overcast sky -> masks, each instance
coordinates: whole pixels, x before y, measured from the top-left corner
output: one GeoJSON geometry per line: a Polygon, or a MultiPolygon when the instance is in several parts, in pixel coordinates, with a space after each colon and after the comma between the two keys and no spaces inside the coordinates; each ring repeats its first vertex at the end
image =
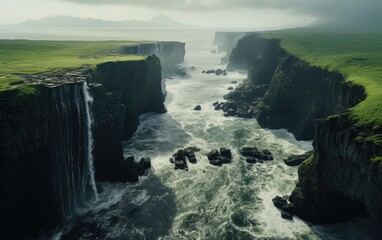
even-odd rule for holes
{"type": "Polygon", "coordinates": [[[49,16],[64,15],[87,18],[98,18],[106,20],[128,20],[132,19],[143,20],[148,20],[161,13],[171,17],[178,21],[199,26],[212,27],[227,27],[266,28],[297,26],[304,26],[319,18],[324,19],[342,18],[351,19],[360,19],[369,18],[375,21],[381,21],[382,0],[0,0],[0,24],[18,23],[28,19],[38,19],[49,16]]]}

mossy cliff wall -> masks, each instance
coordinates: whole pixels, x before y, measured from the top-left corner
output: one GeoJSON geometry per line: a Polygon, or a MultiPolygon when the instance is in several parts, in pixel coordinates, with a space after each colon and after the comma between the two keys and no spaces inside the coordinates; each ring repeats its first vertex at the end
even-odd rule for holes
{"type": "MultiPolygon", "coordinates": [[[[382,234],[381,230],[382,224],[382,166],[378,161],[374,161],[373,158],[382,154],[382,147],[373,141],[364,141],[363,137],[373,134],[367,130],[355,125],[346,114],[336,117],[332,117],[327,120],[317,120],[314,141],[314,155],[308,160],[303,163],[298,172],[299,178],[299,182],[289,199],[295,204],[295,214],[305,219],[314,223],[329,223],[357,216],[360,217],[369,216],[375,223],[378,234],[382,234]]],[[[380,239],[380,235],[375,239],[380,239]]]]}
{"type": "Polygon", "coordinates": [[[89,78],[90,86],[90,90],[94,97],[93,113],[95,120],[95,165],[97,178],[105,180],[109,178],[112,173],[108,171],[111,163],[120,161],[123,157],[121,141],[130,139],[137,128],[139,124],[139,117],[142,113],[153,112],[162,113],[166,111],[164,107],[164,97],[162,93],[161,82],[161,66],[158,58],[154,56],[149,56],[146,60],[126,62],[111,62],[98,65],[89,78]]]}
{"type": "MultiPolygon", "coordinates": [[[[50,152],[50,139],[52,135],[50,131],[49,120],[52,114],[52,107],[51,99],[52,89],[47,86],[23,86],[12,90],[4,91],[0,93],[0,186],[0,208],[1,228],[0,236],[7,240],[10,235],[30,233],[42,227],[52,227],[59,223],[59,216],[54,188],[52,178],[52,164],[50,152]]],[[[75,87],[75,84],[68,84],[70,88],[75,87]]]]}
{"type": "MultiPolygon", "coordinates": [[[[382,169],[379,157],[382,153],[381,143],[369,137],[379,134],[358,125],[347,110],[365,99],[365,92],[363,87],[347,82],[341,74],[312,66],[278,46],[270,51],[265,48],[255,51],[255,57],[251,59],[253,65],[249,70],[249,78],[243,85],[238,87],[237,94],[229,94],[236,97],[237,102],[244,89],[249,90],[269,84],[267,90],[257,103],[252,113],[263,127],[276,128],[285,128],[294,133],[297,139],[313,139],[314,154],[301,165],[298,171],[299,181],[290,198],[295,206],[295,214],[314,223],[330,223],[356,216],[369,216],[377,225],[377,229],[382,229],[382,169]],[[274,59],[278,64],[258,64],[261,59],[274,59]],[[261,58],[256,57],[256,53],[260,53],[261,58]],[[274,69],[273,75],[267,74],[274,69]],[[264,58],[269,52],[270,58],[264,58]]],[[[244,50],[234,50],[231,57],[232,66],[241,61],[241,52],[245,54],[242,59],[249,59],[244,50]]],[[[248,46],[250,37],[244,41],[239,41],[236,48],[248,46]]],[[[252,37],[253,44],[259,44],[257,37],[252,37]]],[[[274,41],[264,39],[259,41],[274,41]]]]}
{"type": "MultiPolygon", "coordinates": [[[[6,239],[12,235],[36,233],[43,227],[55,227],[60,221],[53,182],[50,140],[54,130],[50,126],[52,110],[52,88],[45,85],[28,85],[5,91],[0,92],[0,209],[1,227],[0,237],[6,239]]],[[[150,56],[141,61],[110,62],[99,65],[93,70],[84,74],[90,87],[90,91],[93,98],[93,110],[94,124],[93,128],[94,146],[94,162],[97,178],[107,180],[118,180],[113,178],[114,164],[123,160],[123,153],[121,141],[129,139],[139,124],[139,115],[146,112],[164,112],[163,97],[161,85],[161,67],[159,59],[154,56],[150,56]]],[[[73,83],[61,83],[53,88],[57,89],[66,86],[67,89],[80,84],[82,88],[83,82],[73,83]]],[[[127,175],[125,179],[131,179],[127,175]]]]}
{"type": "MultiPolygon", "coordinates": [[[[252,113],[262,127],[274,129],[281,128],[285,128],[295,135],[296,139],[303,140],[308,140],[313,138],[314,130],[314,120],[336,114],[342,113],[347,109],[354,106],[365,98],[363,87],[347,83],[341,74],[327,71],[317,67],[311,66],[306,62],[290,54],[280,47],[279,41],[274,39],[264,39],[255,35],[248,35],[238,41],[238,45],[232,52],[229,65],[229,69],[236,69],[249,70],[248,80],[236,90],[239,93],[244,89],[256,89],[260,87],[267,88],[265,95],[259,98],[258,94],[254,95],[255,99],[247,99],[249,96],[243,96],[244,102],[255,102],[252,113]]],[[[236,105],[240,105],[240,98],[235,97],[236,105]]],[[[228,100],[234,100],[228,95],[228,100]]],[[[241,94],[231,94],[232,96],[241,94]]]]}

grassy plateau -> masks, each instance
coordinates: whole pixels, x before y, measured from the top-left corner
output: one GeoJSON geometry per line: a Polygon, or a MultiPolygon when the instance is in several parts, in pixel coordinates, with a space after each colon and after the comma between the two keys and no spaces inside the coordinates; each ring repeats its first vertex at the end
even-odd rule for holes
{"type": "Polygon", "coordinates": [[[129,46],[141,44],[146,42],[110,41],[41,41],[19,40],[0,40],[0,91],[13,88],[12,84],[14,84],[20,81],[20,75],[25,74],[34,74],[51,71],[76,69],[84,65],[89,65],[94,66],[100,63],[112,61],[132,61],[141,60],[145,58],[141,56],[116,54],[114,50],[123,46],[129,46]]]}
{"type": "Polygon", "coordinates": [[[296,30],[288,30],[262,33],[262,37],[281,39],[281,46],[290,53],[299,57],[314,66],[318,66],[331,71],[337,71],[344,75],[347,80],[363,86],[367,94],[367,98],[362,102],[350,110],[352,117],[357,123],[370,129],[382,129],[382,32],[349,32],[339,31],[317,30],[300,29],[296,30]]]}

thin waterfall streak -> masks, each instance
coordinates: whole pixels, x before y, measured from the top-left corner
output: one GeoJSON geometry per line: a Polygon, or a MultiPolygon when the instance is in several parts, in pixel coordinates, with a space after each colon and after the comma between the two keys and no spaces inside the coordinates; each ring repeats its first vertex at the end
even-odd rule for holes
{"type": "Polygon", "coordinates": [[[52,117],[50,122],[51,142],[50,140],[52,151],[51,151],[53,171],[53,181],[56,191],[57,201],[62,219],[66,221],[78,214],[88,207],[89,200],[98,198],[94,176],[93,155],[93,144],[92,127],[93,119],[91,113],[91,108],[92,99],[88,91],[87,84],[83,85],[66,85],[52,89],[52,117]]]}
{"type": "Polygon", "coordinates": [[[88,86],[86,82],[84,82],[83,87],[84,94],[85,100],[85,106],[87,118],[87,131],[88,142],[87,146],[88,148],[87,155],[88,165],[90,173],[90,180],[96,200],[98,200],[98,195],[95,180],[95,176],[94,178],[95,173],[93,161],[93,154],[94,142],[92,132],[93,118],[91,114],[90,107],[93,102],[93,98],[90,95],[88,90],[88,86]]]}

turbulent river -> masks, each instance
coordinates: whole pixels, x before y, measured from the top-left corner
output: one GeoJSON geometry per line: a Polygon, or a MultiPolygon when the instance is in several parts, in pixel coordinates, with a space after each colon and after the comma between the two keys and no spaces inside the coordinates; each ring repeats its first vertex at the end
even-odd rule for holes
{"type": "Polygon", "coordinates": [[[222,112],[213,110],[213,102],[222,101],[228,87],[235,87],[232,81],[242,82],[246,77],[245,73],[230,73],[226,76],[221,76],[202,74],[203,70],[226,68],[219,63],[224,54],[212,53],[213,32],[164,33],[155,31],[151,36],[142,31],[132,37],[126,33],[124,37],[130,39],[144,39],[177,40],[186,41],[186,59],[184,65],[187,69],[188,76],[165,80],[167,114],[144,114],[140,120],[141,124],[133,138],[124,144],[125,157],[134,155],[137,160],[143,157],[152,157],[152,169],[137,183],[120,184],[110,183],[99,183],[102,189],[97,202],[93,203],[90,212],[79,218],[71,233],[59,233],[54,237],[68,239],[241,239],[367,239],[366,235],[354,230],[354,225],[362,227],[362,220],[355,220],[355,224],[310,227],[299,219],[288,221],[281,218],[280,213],[273,205],[272,198],[278,195],[290,194],[297,179],[297,168],[286,166],[282,160],[292,154],[300,154],[312,149],[311,142],[296,141],[292,135],[284,130],[272,130],[262,129],[254,119],[242,119],[234,117],[224,117],[222,112]],[[175,170],[168,158],[178,150],[190,146],[196,146],[202,150],[196,153],[198,163],[189,165],[189,171],[175,170]],[[258,164],[248,164],[237,151],[244,146],[253,146],[271,151],[276,160],[258,164]],[[216,167],[209,164],[206,155],[210,150],[222,147],[231,148],[234,161],[221,167],[216,167]],[[202,110],[197,112],[192,109],[200,103],[202,110]]]}

